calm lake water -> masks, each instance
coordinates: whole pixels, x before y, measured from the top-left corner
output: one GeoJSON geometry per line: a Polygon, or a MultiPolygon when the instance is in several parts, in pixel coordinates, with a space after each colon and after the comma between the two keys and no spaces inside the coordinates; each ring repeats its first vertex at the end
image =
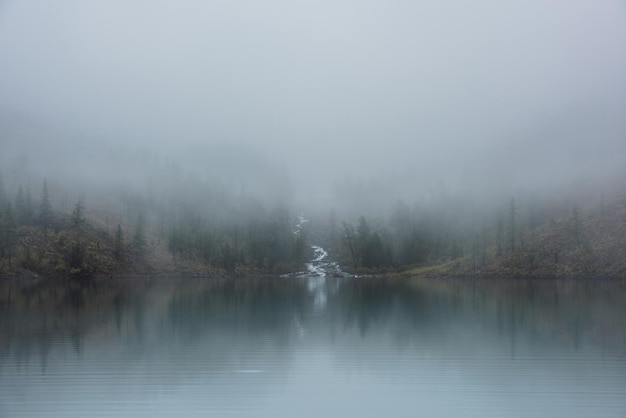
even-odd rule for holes
{"type": "Polygon", "coordinates": [[[408,279],[293,277],[281,278],[154,280],[113,280],[88,284],[0,282],[0,417],[142,417],[203,416],[264,417],[382,417],[626,417],[626,283],[622,281],[539,281],[460,279],[408,279]]]}

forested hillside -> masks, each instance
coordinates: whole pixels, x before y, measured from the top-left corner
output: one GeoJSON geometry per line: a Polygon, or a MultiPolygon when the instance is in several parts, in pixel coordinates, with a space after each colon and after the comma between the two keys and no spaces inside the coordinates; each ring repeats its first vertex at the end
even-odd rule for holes
{"type": "Polygon", "coordinates": [[[226,189],[198,176],[171,173],[161,177],[159,184],[144,188],[95,189],[99,194],[89,193],[88,205],[82,192],[72,204],[58,194],[68,194],[60,182],[44,179],[38,192],[19,185],[12,197],[2,181],[0,185],[0,273],[4,276],[39,276],[83,279],[102,275],[185,275],[272,274],[298,271],[311,257],[311,244],[324,245],[345,270],[359,274],[404,272],[410,274],[528,277],[626,277],[626,201],[617,182],[607,195],[580,193],[575,199],[535,198],[512,199],[480,210],[471,199],[446,199],[409,205],[397,201],[384,217],[362,216],[354,220],[331,209],[296,228],[298,214],[287,203],[270,206],[251,195],[226,189]]]}
{"type": "Polygon", "coordinates": [[[286,272],[300,267],[310,254],[305,231],[293,234],[293,217],[286,208],[277,207],[269,210],[254,202],[232,200],[224,196],[215,210],[216,216],[211,218],[209,209],[217,205],[192,204],[184,199],[156,203],[141,195],[122,196],[117,203],[123,208],[123,212],[110,211],[104,204],[97,205],[92,209],[86,210],[82,200],[77,200],[70,213],[50,204],[52,197],[45,179],[39,198],[34,200],[32,191],[19,187],[16,197],[10,200],[3,192],[0,222],[0,273],[5,276],[36,275],[52,277],[88,278],[98,275],[127,274],[148,274],[157,275],[180,274],[206,275],[244,272],[267,273],[286,272]],[[253,216],[244,212],[255,211],[253,216]]]}
{"type": "Polygon", "coordinates": [[[465,218],[466,210],[460,208],[456,213],[426,212],[400,204],[387,219],[375,222],[362,217],[354,225],[345,223],[338,231],[344,237],[337,247],[344,264],[362,273],[385,271],[398,271],[413,275],[495,276],[504,277],[626,277],[626,199],[622,193],[600,202],[589,202],[583,207],[564,205],[542,209],[538,206],[527,206],[522,209],[513,198],[505,210],[495,211],[492,217],[465,218]]]}

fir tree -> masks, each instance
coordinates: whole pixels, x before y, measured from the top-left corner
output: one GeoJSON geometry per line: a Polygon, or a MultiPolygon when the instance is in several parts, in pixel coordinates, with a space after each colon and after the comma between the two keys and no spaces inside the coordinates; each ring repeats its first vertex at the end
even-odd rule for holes
{"type": "Polygon", "coordinates": [[[514,198],[512,198],[510,202],[509,215],[509,226],[508,230],[509,236],[509,247],[511,253],[515,253],[516,237],[517,230],[516,221],[517,210],[514,198]]]}
{"type": "Polygon", "coordinates": [[[40,202],[39,207],[39,221],[43,228],[44,234],[44,238],[48,237],[47,236],[47,230],[52,220],[52,208],[51,204],[47,185],[47,181],[44,179],[40,202]]]}
{"type": "Polygon", "coordinates": [[[498,222],[496,233],[496,256],[499,257],[502,255],[503,239],[503,234],[504,236],[503,229],[504,231],[503,222],[501,218],[500,218],[498,222]]]}
{"type": "Polygon", "coordinates": [[[11,203],[9,201],[6,205],[5,210],[1,213],[0,222],[0,254],[3,258],[7,258],[10,264],[11,262],[14,248],[17,241],[17,237],[15,219],[11,203]]]}
{"type": "Polygon", "coordinates": [[[0,207],[3,207],[6,203],[8,200],[8,199],[5,192],[4,185],[4,181],[3,183],[1,172],[0,175],[0,207]]]}
{"type": "Polygon", "coordinates": [[[84,215],[83,217],[84,207],[81,199],[79,199],[77,203],[76,203],[72,212],[71,221],[72,219],[72,224],[75,228],[76,227],[80,226],[84,221],[84,215]]]}
{"type": "Polygon", "coordinates": [[[114,240],[114,254],[116,258],[120,259],[123,257],[124,253],[124,241],[122,229],[120,224],[118,224],[114,240]]]}
{"type": "Polygon", "coordinates": [[[23,190],[21,186],[19,186],[15,201],[15,206],[17,222],[20,226],[25,224],[24,219],[25,207],[26,203],[25,202],[25,198],[23,190]]]}
{"type": "Polygon", "coordinates": [[[145,239],[145,222],[144,217],[141,213],[138,217],[133,238],[133,248],[139,253],[143,253],[146,244],[145,239]]]}

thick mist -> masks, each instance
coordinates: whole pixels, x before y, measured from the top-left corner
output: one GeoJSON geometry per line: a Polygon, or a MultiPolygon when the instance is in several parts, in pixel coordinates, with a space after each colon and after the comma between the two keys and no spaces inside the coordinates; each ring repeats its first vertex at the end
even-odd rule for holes
{"type": "Polygon", "coordinates": [[[152,168],[163,175],[172,164],[187,173],[201,173],[238,194],[252,194],[305,209],[336,207],[363,213],[388,210],[399,199],[410,203],[450,194],[504,202],[521,192],[554,193],[586,183],[592,188],[620,174],[626,160],[626,6],[621,1],[536,1],[507,3],[485,0],[470,3],[341,1],[261,2],[192,1],[26,2],[8,0],[0,3],[0,140],[3,180],[11,189],[29,181],[35,190],[44,176],[76,180],[75,194],[88,191],[94,184],[135,184],[143,188],[147,175],[131,156],[137,154],[161,161],[152,168]],[[22,179],[26,165],[37,174],[30,180],[22,179]]]}

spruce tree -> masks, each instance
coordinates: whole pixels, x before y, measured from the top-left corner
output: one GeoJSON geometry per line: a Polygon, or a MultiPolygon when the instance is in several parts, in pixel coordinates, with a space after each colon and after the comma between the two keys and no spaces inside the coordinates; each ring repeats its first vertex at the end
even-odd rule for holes
{"type": "Polygon", "coordinates": [[[19,185],[15,200],[15,208],[16,220],[19,225],[25,224],[24,220],[25,198],[22,186],[19,185]]]}
{"type": "Polygon", "coordinates": [[[43,228],[44,234],[44,238],[48,237],[47,236],[47,230],[52,220],[52,208],[51,204],[47,185],[47,181],[44,179],[40,202],[39,207],[39,221],[43,228]]]}
{"type": "Polygon", "coordinates": [[[3,212],[0,221],[0,246],[2,258],[7,257],[10,265],[14,248],[17,241],[17,237],[15,219],[12,207],[11,202],[8,202],[3,212]]]}
{"type": "Polygon", "coordinates": [[[84,221],[84,215],[83,217],[84,207],[81,199],[79,199],[77,203],[76,203],[72,212],[71,221],[72,219],[72,224],[75,228],[76,227],[80,226],[84,221]]]}
{"type": "Polygon", "coordinates": [[[143,253],[146,244],[145,239],[145,232],[144,230],[145,226],[145,222],[144,217],[141,213],[138,217],[137,222],[134,233],[133,240],[133,248],[139,253],[143,253]]]}
{"type": "Polygon", "coordinates": [[[496,233],[496,256],[499,257],[502,255],[503,239],[503,234],[504,236],[503,229],[504,231],[503,222],[501,218],[500,218],[498,222],[496,233]]]}
{"type": "Polygon", "coordinates": [[[122,229],[120,224],[118,224],[117,229],[115,234],[114,245],[114,254],[116,258],[120,259],[123,257],[124,253],[124,241],[122,229]]]}
{"type": "Polygon", "coordinates": [[[517,210],[514,197],[510,202],[509,217],[508,222],[509,220],[509,226],[508,230],[509,236],[509,247],[511,253],[515,253],[516,235],[517,231],[516,220],[517,210]]]}
{"type": "Polygon", "coordinates": [[[577,247],[580,247],[581,243],[580,235],[581,226],[579,212],[577,207],[574,207],[573,210],[572,214],[573,230],[574,237],[576,244],[577,247]]]}
{"type": "Polygon", "coordinates": [[[0,172],[0,207],[4,207],[4,206],[9,199],[7,198],[6,193],[4,187],[4,183],[2,179],[2,175],[0,172]]]}

